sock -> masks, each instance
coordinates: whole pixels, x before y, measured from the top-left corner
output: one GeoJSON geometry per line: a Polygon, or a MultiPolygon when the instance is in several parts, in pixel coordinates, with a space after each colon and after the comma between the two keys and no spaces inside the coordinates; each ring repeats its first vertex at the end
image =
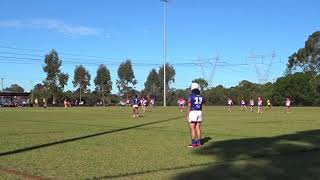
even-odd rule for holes
{"type": "Polygon", "coordinates": [[[197,142],[197,145],[201,145],[201,140],[200,138],[197,142]]]}
{"type": "Polygon", "coordinates": [[[192,145],[196,145],[197,141],[194,139],[192,139],[192,145]]]}

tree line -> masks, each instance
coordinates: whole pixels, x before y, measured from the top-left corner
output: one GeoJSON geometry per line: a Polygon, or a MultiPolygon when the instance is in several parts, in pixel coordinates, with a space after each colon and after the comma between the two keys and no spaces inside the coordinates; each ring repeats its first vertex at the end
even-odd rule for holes
{"type": "MultiPolygon", "coordinates": [[[[145,89],[140,92],[135,89],[135,85],[138,83],[135,76],[131,60],[126,60],[119,65],[118,70],[118,78],[116,81],[116,85],[119,91],[119,94],[111,94],[112,88],[112,84],[110,72],[106,65],[102,64],[98,66],[94,80],[95,90],[90,90],[89,88],[91,79],[91,75],[87,69],[81,64],[76,66],[74,70],[74,74],[72,82],[75,91],[65,90],[64,89],[69,79],[69,74],[61,72],[62,60],[60,59],[57,51],[53,49],[49,54],[45,55],[43,71],[46,73],[46,77],[42,83],[36,84],[33,88],[32,93],[33,99],[46,99],[49,104],[56,105],[61,104],[66,99],[72,102],[76,100],[79,102],[84,101],[84,104],[91,106],[97,104],[102,105],[115,104],[124,99],[131,98],[137,93],[146,97],[155,96],[159,101],[163,101],[160,95],[163,90],[163,76],[162,76],[164,69],[162,65],[158,70],[152,69],[145,83],[145,89]]],[[[168,88],[173,81],[174,83],[175,71],[172,65],[166,64],[166,85],[168,88]]]]}
{"type": "MultiPolygon", "coordinates": [[[[62,61],[59,57],[57,51],[53,49],[50,53],[45,56],[43,70],[46,76],[42,83],[36,84],[32,90],[33,98],[43,99],[44,97],[52,105],[61,104],[66,99],[71,101],[78,100],[84,101],[86,105],[96,105],[98,101],[101,105],[114,104],[127,98],[131,98],[136,94],[149,98],[153,96],[158,104],[162,104],[163,98],[163,89],[164,80],[163,76],[164,68],[166,68],[166,74],[167,100],[168,105],[176,105],[177,97],[187,97],[190,92],[188,88],[184,89],[176,89],[171,87],[175,80],[176,73],[174,67],[168,63],[164,66],[161,66],[157,69],[151,69],[144,83],[144,90],[138,91],[134,88],[137,83],[132,65],[131,60],[126,60],[119,65],[118,70],[118,77],[115,83],[119,91],[119,94],[111,94],[112,88],[112,84],[110,72],[106,65],[102,64],[98,66],[94,80],[95,90],[89,90],[91,75],[87,69],[82,65],[77,65],[74,71],[74,75],[72,83],[76,91],[64,90],[69,78],[69,74],[61,72],[62,61]]],[[[283,76],[278,78],[274,83],[259,84],[244,80],[234,87],[227,88],[220,85],[213,87],[208,87],[208,82],[200,77],[192,81],[199,83],[207,105],[225,105],[227,97],[231,97],[235,104],[239,104],[242,98],[247,101],[251,98],[256,98],[260,95],[264,99],[270,99],[273,105],[283,105],[286,97],[290,97],[294,105],[304,105],[309,106],[316,105],[320,105],[320,30],[310,35],[305,43],[304,47],[299,49],[288,58],[287,68],[283,76]]],[[[12,86],[5,89],[11,91],[25,91],[19,85],[13,84],[12,86]]]]}

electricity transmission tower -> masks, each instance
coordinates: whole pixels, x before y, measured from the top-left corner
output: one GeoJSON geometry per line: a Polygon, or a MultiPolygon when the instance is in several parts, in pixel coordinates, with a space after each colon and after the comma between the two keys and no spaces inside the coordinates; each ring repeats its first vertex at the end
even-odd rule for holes
{"type": "Polygon", "coordinates": [[[276,57],[276,55],[274,51],[272,54],[265,54],[261,55],[253,54],[247,57],[249,66],[253,66],[255,68],[258,78],[259,83],[262,84],[267,83],[269,79],[269,75],[271,70],[272,65],[276,57]]]}
{"type": "Polygon", "coordinates": [[[216,68],[219,61],[219,57],[214,57],[216,58],[207,58],[203,59],[199,58],[198,61],[197,65],[200,66],[202,74],[203,79],[205,79],[208,83],[208,87],[212,87],[213,85],[213,80],[216,68]]]}

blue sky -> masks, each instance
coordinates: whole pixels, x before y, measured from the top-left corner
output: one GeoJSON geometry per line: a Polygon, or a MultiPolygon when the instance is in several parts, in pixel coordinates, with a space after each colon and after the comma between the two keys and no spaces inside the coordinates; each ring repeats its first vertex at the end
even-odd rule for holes
{"type": "MultiPolygon", "coordinates": [[[[98,64],[105,63],[111,72],[114,94],[118,91],[115,85],[117,73],[118,64],[127,59],[131,59],[134,64],[134,70],[138,83],[136,87],[139,91],[144,88],[144,83],[149,72],[153,68],[158,69],[159,64],[163,63],[163,3],[159,0],[119,0],[115,1],[107,0],[85,1],[67,0],[44,1],[36,0],[23,1],[13,0],[2,0],[0,4],[0,77],[4,79],[4,87],[17,83],[21,85],[29,91],[32,84],[39,83],[45,78],[45,74],[42,70],[44,55],[53,48],[57,50],[63,62],[62,71],[70,74],[70,80],[66,89],[74,90],[71,82],[73,78],[73,72],[76,65],[82,64],[90,71],[92,78],[91,89],[95,88],[93,82],[98,64]]],[[[267,77],[270,82],[282,75],[285,69],[287,57],[299,48],[303,47],[306,40],[310,34],[320,29],[320,1],[310,0],[244,0],[240,1],[234,0],[217,1],[213,0],[169,0],[167,7],[167,61],[175,66],[176,73],[175,82],[171,87],[180,88],[187,88],[193,79],[200,77],[209,78],[214,65],[214,58],[219,57],[219,61],[214,71],[212,85],[222,84],[227,87],[234,86],[244,79],[254,82],[259,82],[259,78],[267,77]],[[212,64],[200,65],[182,65],[178,63],[197,63],[205,61],[205,58],[211,58],[212,64]],[[253,59],[248,56],[267,54],[263,60],[259,58],[253,59]],[[270,57],[275,52],[275,57],[270,57]]]]}

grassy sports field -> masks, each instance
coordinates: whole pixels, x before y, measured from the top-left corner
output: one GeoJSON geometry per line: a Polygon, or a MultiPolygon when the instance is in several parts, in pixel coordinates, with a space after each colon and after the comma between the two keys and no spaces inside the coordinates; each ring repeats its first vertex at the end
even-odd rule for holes
{"type": "Polygon", "coordinates": [[[275,107],[270,111],[266,111],[262,114],[247,112],[241,112],[238,107],[234,107],[234,112],[228,113],[226,107],[204,107],[203,137],[206,144],[200,148],[189,149],[184,146],[190,143],[189,132],[185,119],[185,113],[178,112],[177,107],[157,107],[154,112],[149,111],[145,113],[138,119],[132,120],[130,107],[108,107],[106,108],[14,108],[0,109],[0,179],[42,179],[46,178],[61,179],[106,179],[110,178],[131,179],[238,179],[246,180],[251,179],[320,179],[320,108],[293,108],[291,114],[284,114],[283,108],[275,107]]]}

